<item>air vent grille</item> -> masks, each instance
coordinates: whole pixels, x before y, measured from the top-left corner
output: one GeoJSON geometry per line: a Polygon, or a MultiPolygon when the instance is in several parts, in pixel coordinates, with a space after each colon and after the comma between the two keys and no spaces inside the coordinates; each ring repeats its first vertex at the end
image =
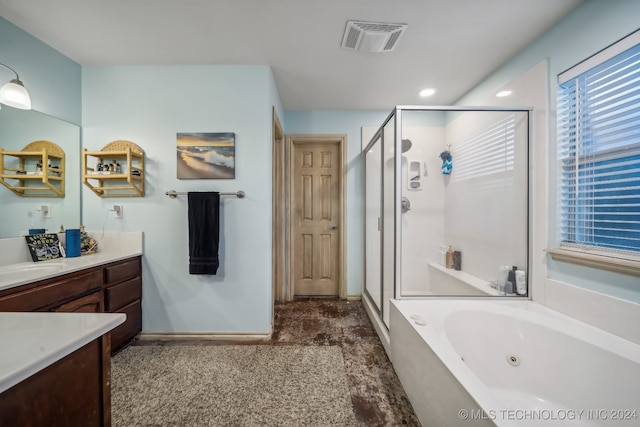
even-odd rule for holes
{"type": "Polygon", "coordinates": [[[358,29],[354,27],[350,27],[347,31],[347,36],[343,46],[344,47],[352,49],[356,49],[360,36],[362,32],[358,29]]]}
{"type": "Polygon", "coordinates": [[[347,49],[364,51],[369,52],[387,52],[394,49],[400,37],[408,27],[406,24],[386,23],[352,21],[348,21],[342,41],[342,47],[347,49]]]}
{"type": "Polygon", "coordinates": [[[394,31],[389,37],[386,44],[385,43],[384,51],[388,51],[392,50],[401,34],[401,31],[394,31]]]}

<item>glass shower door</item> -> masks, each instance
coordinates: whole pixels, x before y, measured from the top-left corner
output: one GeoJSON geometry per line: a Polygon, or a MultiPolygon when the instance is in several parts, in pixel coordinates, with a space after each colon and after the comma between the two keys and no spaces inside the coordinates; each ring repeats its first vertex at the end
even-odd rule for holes
{"type": "Polygon", "coordinates": [[[365,178],[365,221],[364,230],[365,252],[365,289],[380,314],[382,305],[381,280],[381,229],[382,177],[381,161],[382,157],[382,144],[381,133],[378,132],[366,152],[364,160],[365,178]]]}
{"type": "Polygon", "coordinates": [[[374,304],[381,319],[388,328],[389,324],[390,299],[394,297],[395,291],[395,249],[396,245],[395,220],[395,128],[394,114],[392,114],[364,150],[364,177],[365,213],[364,217],[365,265],[365,291],[369,298],[374,304]]]}

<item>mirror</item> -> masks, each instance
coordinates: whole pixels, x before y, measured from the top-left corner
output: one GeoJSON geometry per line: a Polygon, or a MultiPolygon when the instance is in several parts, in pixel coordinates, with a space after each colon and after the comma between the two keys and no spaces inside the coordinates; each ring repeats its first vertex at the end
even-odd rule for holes
{"type": "Polygon", "coordinates": [[[0,238],[18,237],[28,233],[29,228],[43,228],[50,232],[57,232],[62,224],[65,228],[77,228],[81,223],[80,152],[80,127],[33,110],[22,110],[4,106],[0,110],[0,147],[9,151],[20,151],[29,143],[39,140],[45,140],[53,142],[62,148],[65,153],[65,197],[20,197],[13,193],[6,187],[0,185],[0,204],[2,213],[0,223],[0,238]],[[49,217],[45,217],[43,205],[48,207],[49,217]]]}

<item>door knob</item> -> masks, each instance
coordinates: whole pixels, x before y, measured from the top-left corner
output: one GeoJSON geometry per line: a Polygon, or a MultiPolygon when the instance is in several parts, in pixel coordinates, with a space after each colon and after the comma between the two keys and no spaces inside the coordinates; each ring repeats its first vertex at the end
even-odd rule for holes
{"type": "Polygon", "coordinates": [[[334,224],[330,226],[329,229],[334,230],[338,229],[338,225],[336,224],[334,224]]]}

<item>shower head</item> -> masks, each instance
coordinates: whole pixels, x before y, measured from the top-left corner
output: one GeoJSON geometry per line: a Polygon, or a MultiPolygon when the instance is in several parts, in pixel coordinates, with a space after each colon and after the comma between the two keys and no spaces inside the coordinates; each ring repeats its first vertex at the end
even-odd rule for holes
{"type": "Polygon", "coordinates": [[[412,144],[411,140],[407,139],[403,139],[402,142],[401,149],[402,153],[404,153],[410,150],[412,146],[412,144]]]}

